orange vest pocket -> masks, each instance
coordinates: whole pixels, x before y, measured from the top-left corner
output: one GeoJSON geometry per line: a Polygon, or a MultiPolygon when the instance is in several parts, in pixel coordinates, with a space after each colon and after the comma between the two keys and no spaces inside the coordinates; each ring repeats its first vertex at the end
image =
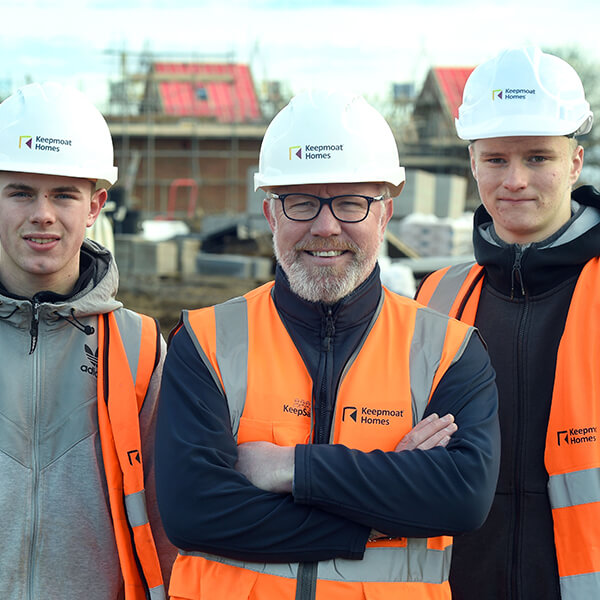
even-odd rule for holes
{"type": "Polygon", "coordinates": [[[406,598],[412,600],[451,600],[451,593],[449,583],[445,582],[442,584],[431,584],[420,582],[405,582],[400,584],[388,582],[363,582],[364,596],[365,600],[388,600],[391,598],[406,598]]]}

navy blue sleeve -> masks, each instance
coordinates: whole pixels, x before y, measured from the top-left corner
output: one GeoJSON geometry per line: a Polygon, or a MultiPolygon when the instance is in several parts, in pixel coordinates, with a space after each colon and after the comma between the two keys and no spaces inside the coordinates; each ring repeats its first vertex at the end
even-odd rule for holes
{"type": "Polygon", "coordinates": [[[329,511],[393,536],[428,537],[469,531],[482,526],[493,500],[499,468],[500,443],[497,413],[497,395],[494,372],[480,337],[475,334],[468,343],[462,356],[443,376],[430,401],[425,416],[434,412],[441,416],[452,412],[458,427],[447,447],[421,451],[388,452],[376,451],[365,453],[350,449],[342,445],[304,445],[296,447],[294,496],[297,501],[329,511]]]}
{"type": "Polygon", "coordinates": [[[166,533],[173,544],[184,550],[198,550],[242,560],[261,562],[292,562],[325,560],[336,557],[362,559],[369,531],[368,527],[316,507],[296,504],[291,494],[274,494],[255,487],[241,474],[234,469],[237,458],[237,445],[232,435],[228,409],[225,401],[195,349],[189,334],[183,328],[173,337],[164,366],[156,433],[156,480],[158,503],[166,533]]]}

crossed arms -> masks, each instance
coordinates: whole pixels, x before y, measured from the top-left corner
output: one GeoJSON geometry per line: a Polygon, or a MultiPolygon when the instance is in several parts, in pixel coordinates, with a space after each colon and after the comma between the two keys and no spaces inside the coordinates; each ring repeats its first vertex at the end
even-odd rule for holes
{"type": "Polygon", "coordinates": [[[158,421],[156,449],[157,492],[161,514],[169,539],[179,548],[207,552],[242,560],[260,562],[299,562],[340,558],[361,559],[372,530],[393,536],[428,537],[476,529],[485,519],[494,493],[498,469],[499,435],[496,411],[497,399],[493,372],[478,336],[473,336],[460,360],[443,377],[428,406],[427,418],[400,442],[394,452],[362,452],[339,445],[298,445],[291,449],[255,442],[238,447],[232,433],[227,405],[196,352],[189,335],[182,328],[173,339],[165,364],[158,421]],[[443,421],[432,414],[454,415],[456,423],[443,421]]]}

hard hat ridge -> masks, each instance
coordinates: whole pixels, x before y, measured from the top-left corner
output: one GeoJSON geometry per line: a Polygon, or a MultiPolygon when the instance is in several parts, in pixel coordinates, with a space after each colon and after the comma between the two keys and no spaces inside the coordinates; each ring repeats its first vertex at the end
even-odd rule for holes
{"type": "Polygon", "coordinates": [[[575,70],[566,62],[558,57],[543,52],[537,47],[505,49],[498,55],[476,67],[469,77],[465,86],[458,117],[455,121],[458,137],[468,140],[497,137],[527,136],[582,135],[589,132],[592,126],[593,116],[580,79],[575,70]]]}

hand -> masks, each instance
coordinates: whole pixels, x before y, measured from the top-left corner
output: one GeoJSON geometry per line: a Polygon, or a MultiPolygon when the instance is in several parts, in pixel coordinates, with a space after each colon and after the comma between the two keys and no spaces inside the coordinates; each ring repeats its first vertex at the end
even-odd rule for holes
{"type": "Polygon", "coordinates": [[[269,442],[258,441],[242,443],[238,447],[238,460],[235,466],[236,470],[241,473],[255,486],[266,491],[278,493],[291,493],[294,473],[294,447],[281,447],[269,442]]]}
{"type": "Polygon", "coordinates": [[[440,417],[434,413],[418,423],[410,432],[408,432],[395,448],[395,452],[418,449],[423,450],[427,450],[438,446],[445,447],[449,442],[452,435],[457,431],[458,427],[454,422],[454,416],[450,414],[440,417]]]}
{"type": "Polygon", "coordinates": [[[388,540],[393,539],[393,538],[377,530],[373,529],[372,529],[370,533],[368,538],[368,542],[371,542],[381,540],[388,540]]]}

